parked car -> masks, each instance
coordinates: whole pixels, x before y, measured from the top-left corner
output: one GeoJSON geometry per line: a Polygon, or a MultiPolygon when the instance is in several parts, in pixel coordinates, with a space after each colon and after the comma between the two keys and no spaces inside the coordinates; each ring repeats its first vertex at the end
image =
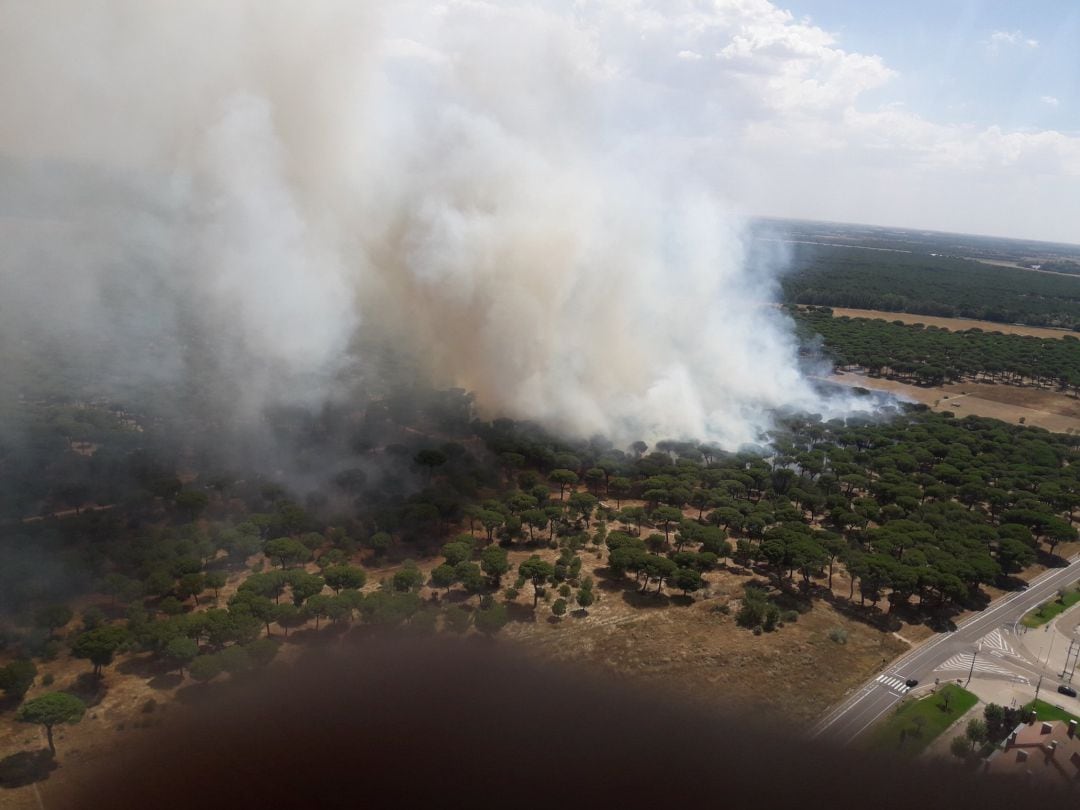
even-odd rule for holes
{"type": "Polygon", "coordinates": [[[1058,685],[1057,691],[1062,694],[1072,697],[1077,697],[1077,690],[1071,686],[1064,684],[1058,685]]]}

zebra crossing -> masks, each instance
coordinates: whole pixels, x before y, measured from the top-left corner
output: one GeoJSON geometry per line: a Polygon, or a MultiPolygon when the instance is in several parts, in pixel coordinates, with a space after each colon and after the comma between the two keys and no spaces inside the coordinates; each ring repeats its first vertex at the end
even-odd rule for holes
{"type": "Polygon", "coordinates": [[[882,675],[877,676],[876,681],[886,687],[900,694],[904,694],[912,688],[906,685],[905,679],[893,676],[882,675]]]}
{"type": "Polygon", "coordinates": [[[1031,683],[1028,679],[991,660],[987,660],[985,656],[977,656],[972,652],[961,652],[948,659],[936,668],[934,672],[946,672],[950,671],[963,672],[969,672],[1004,677],[1016,683],[1031,683]],[[974,666],[972,669],[972,661],[975,656],[974,666]]]}
{"type": "Polygon", "coordinates": [[[995,629],[982,638],[979,643],[981,649],[998,658],[1005,657],[1009,657],[1024,660],[1024,656],[1020,655],[1005,639],[1000,629],[995,629]]]}

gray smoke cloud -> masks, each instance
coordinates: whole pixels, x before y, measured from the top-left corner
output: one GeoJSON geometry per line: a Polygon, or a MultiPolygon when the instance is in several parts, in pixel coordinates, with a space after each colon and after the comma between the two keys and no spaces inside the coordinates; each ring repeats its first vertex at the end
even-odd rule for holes
{"type": "Polygon", "coordinates": [[[333,394],[333,379],[366,345],[357,333],[393,342],[413,354],[434,383],[473,390],[484,413],[534,419],[573,434],[604,433],[616,439],[694,437],[732,446],[757,439],[777,407],[841,415],[852,402],[820,396],[800,371],[789,321],[774,307],[776,268],[749,261],[743,222],[677,148],[681,106],[656,107],[634,43],[600,36],[608,3],[408,3],[103,0],[2,0],[0,33],[0,332],[11,384],[41,371],[26,355],[62,357],[123,386],[146,387],[211,367],[224,386],[216,406],[236,420],[255,419],[269,403],[317,404],[333,394]]]}

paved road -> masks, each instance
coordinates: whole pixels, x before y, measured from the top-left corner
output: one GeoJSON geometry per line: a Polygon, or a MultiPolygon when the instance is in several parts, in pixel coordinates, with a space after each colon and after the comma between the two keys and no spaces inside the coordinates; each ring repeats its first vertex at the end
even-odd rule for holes
{"type": "MultiPolygon", "coordinates": [[[[985,609],[960,623],[956,630],[936,636],[906,654],[865,684],[817,723],[810,736],[841,744],[849,744],[897,704],[908,690],[904,682],[910,678],[918,679],[920,684],[933,683],[935,669],[953,656],[974,651],[978,640],[995,629],[1013,625],[1022,615],[1054,595],[1058,589],[1080,578],[1080,555],[1076,555],[1067,567],[1049,570],[1033,581],[1027,590],[1013,593],[993,602],[985,609]]],[[[1056,682],[1046,679],[1043,687],[1056,688],[1056,682]]]]}

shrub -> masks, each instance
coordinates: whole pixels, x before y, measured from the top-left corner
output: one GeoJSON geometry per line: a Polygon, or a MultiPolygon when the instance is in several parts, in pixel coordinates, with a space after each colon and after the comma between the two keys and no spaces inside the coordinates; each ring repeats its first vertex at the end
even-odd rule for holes
{"type": "Polygon", "coordinates": [[[846,644],[848,639],[848,633],[844,628],[836,627],[829,631],[828,635],[831,640],[839,644],[846,644]]]}

